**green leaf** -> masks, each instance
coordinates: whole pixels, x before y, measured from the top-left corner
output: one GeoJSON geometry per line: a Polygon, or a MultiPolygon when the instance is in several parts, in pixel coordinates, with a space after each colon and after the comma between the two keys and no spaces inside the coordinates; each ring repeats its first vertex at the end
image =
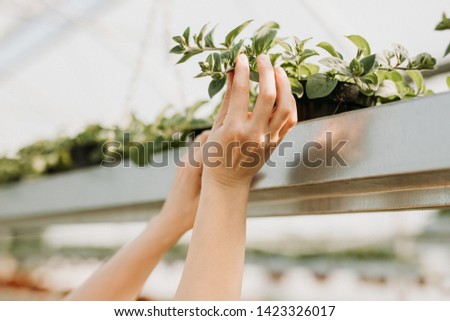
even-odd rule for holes
{"type": "Polygon", "coordinates": [[[445,13],[443,13],[442,16],[442,21],[438,23],[438,24],[435,28],[435,30],[443,30],[450,29],[450,19],[447,18],[445,13]]]}
{"type": "Polygon", "coordinates": [[[450,42],[449,45],[447,47],[443,57],[446,57],[450,52],[450,42]]]}
{"type": "Polygon", "coordinates": [[[196,44],[199,45],[197,46],[201,48],[203,47],[202,43],[204,35],[205,32],[208,25],[209,24],[205,24],[200,31],[198,35],[197,37],[196,35],[196,44]]]}
{"type": "Polygon", "coordinates": [[[206,63],[210,66],[211,69],[214,64],[214,59],[213,54],[209,54],[206,59],[206,63]]]}
{"type": "Polygon", "coordinates": [[[280,28],[279,24],[273,21],[269,21],[261,26],[256,30],[255,34],[263,30],[264,29],[278,29],[280,28]]]}
{"type": "Polygon", "coordinates": [[[450,89],[450,76],[446,78],[446,83],[449,89],[450,89]]]}
{"type": "Polygon", "coordinates": [[[301,63],[308,58],[312,56],[319,55],[315,50],[310,49],[306,49],[300,54],[298,63],[301,63]]]}
{"type": "Polygon", "coordinates": [[[416,70],[407,70],[406,72],[408,76],[412,79],[416,87],[416,94],[418,95],[426,91],[426,89],[424,85],[424,80],[422,75],[420,71],[416,70]]]}
{"type": "Polygon", "coordinates": [[[186,52],[182,57],[177,63],[178,64],[180,64],[186,61],[192,57],[193,56],[198,54],[202,52],[201,50],[191,50],[193,51],[186,52]]]}
{"type": "Polygon", "coordinates": [[[255,82],[259,82],[259,73],[257,71],[251,70],[250,71],[250,80],[254,81],[255,82]]]}
{"type": "Polygon", "coordinates": [[[406,60],[409,60],[409,53],[407,49],[402,45],[397,43],[394,43],[392,46],[394,50],[394,56],[396,56],[400,63],[406,60]]]}
{"type": "Polygon", "coordinates": [[[255,51],[255,55],[257,56],[261,54],[266,52],[271,46],[277,34],[277,30],[273,29],[265,28],[266,29],[262,29],[256,33],[255,34],[253,38],[253,47],[255,51]]]}
{"type": "Polygon", "coordinates": [[[183,36],[185,40],[187,45],[189,45],[190,29],[190,27],[187,27],[183,34],[183,36]]]}
{"type": "Polygon", "coordinates": [[[363,65],[358,60],[354,58],[350,63],[349,68],[350,71],[353,76],[361,76],[364,70],[363,65]]]}
{"type": "Polygon", "coordinates": [[[397,71],[392,71],[378,70],[377,73],[379,80],[380,83],[386,79],[389,80],[391,80],[396,83],[397,82],[403,82],[404,80],[403,76],[397,71]]]}
{"type": "Polygon", "coordinates": [[[304,64],[303,64],[299,66],[298,69],[299,76],[302,78],[306,78],[312,75],[312,73],[310,69],[304,64]]]}
{"type": "Polygon", "coordinates": [[[230,59],[230,53],[231,49],[230,51],[222,51],[220,54],[221,57],[223,62],[225,61],[229,61],[230,59]]]}
{"type": "Polygon", "coordinates": [[[323,42],[321,42],[318,44],[316,46],[321,48],[325,50],[331,55],[334,57],[341,58],[341,59],[343,58],[341,54],[337,52],[333,46],[329,43],[325,41],[323,42]]]}
{"type": "Polygon", "coordinates": [[[348,35],[350,36],[345,36],[356,45],[359,50],[361,50],[363,56],[366,56],[371,54],[371,51],[370,46],[366,39],[365,40],[362,36],[356,35],[348,35]]]}
{"type": "Polygon", "coordinates": [[[297,72],[297,66],[291,62],[289,61],[285,61],[280,65],[286,72],[288,76],[291,76],[295,78],[299,78],[297,72]]]}
{"type": "Polygon", "coordinates": [[[351,76],[351,74],[348,69],[347,63],[345,61],[340,58],[334,57],[326,57],[319,60],[319,64],[320,63],[336,71],[345,76],[351,76]]]}
{"type": "Polygon", "coordinates": [[[414,58],[411,63],[412,67],[419,69],[434,69],[436,63],[436,59],[429,54],[427,53],[421,53],[414,57],[414,58]]]}
{"type": "Polygon", "coordinates": [[[181,54],[185,52],[185,50],[183,46],[179,45],[178,45],[174,47],[170,50],[170,53],[179,54],[181,54]]]}
{"type": "Polygon", "coordinates": [[[214,48],[215,47],[213,39],[215,29],[217,28],[215,26],[210,32],[206,34],[205,39],[205,46],[210,48],[214,48]]]}
{"type": "Polygon", "coordinates": [[[415,95],[415,91],[409,84],[402,80],[403,81],[399,81],[395,82],[395,84],[399,93],[399,95],[402,99],[403,98],[408,95],[414,96],[415,95]]]}
{"type": "Polygon", "coordinates": [[[389,52],[388,50],[384,50],[383,53],[377,53],[376,56],[376,60],[379,65],[389,68],[390,66],[389,52]]]}
{"type": "Polygon", "coordinates": [[[270,54],[269,55],[269,59],[270,57],[271,64],[275,66],[276,63],[279,57],[283,56],[282,55],[281,53],[272,53],[270,54]]]}
{"type": "Polygon", "coordinates": [[[205,77],[210,75],[210,73],[206,72],[202,72],[200,73],[195,76],[194,77],[194,78],[198,78],[205,77]]]}
{"type": "Polygon", "coordinates": [[[332,78],[325,74],[320,73],[316,73],[308,78],[306,85],[306,93],[308,98],[312,99],[324,97],[328,96],[335,88],[339,80],[332,78]]]}
{"type": "Polygon", "coordinates": [[[244,41],[243,39],[234,45],[230,51],[230,61],[232,66],[234,66],[235,61],[237,57],[241,52],[243,47],[244,41]]]}
{"type": "Polygon", "coordinates": [[[181,44],[183,43],[183,37],[179,36],[176,36],[172,37],[173,40],[178,43],[181,44]]]}
{"type": "Polygon", "coordinates": [[[396,97],[401,98],[395,83],[391,80],[384,80],[381,84],[378,89],[375,93],[376,96],[384,98],[396,97]]]}
{"type": "Polygon", "coordinates": [[[209,85],[208,91],[210,98],[212,98],[219,92],[220,92],[225,85],[226,83],[226,77],[222,77],[222,78],[212,80],[209,85]]]}
{"type": "Polygon", "coordinates": [[[213,54],[213,60],[214,62],[212,70],[218,72],[222,71],[222,62],[221,55],[219,53],[215,52],[213,54]]]}
{"type": "Polygon", "coordinates": [[[369,55],[361,59],[360,62],[363,67],[363,74],[361,75],[365,75],[372,71],[376,63],[376,55],[374,54],[370,55],[369,55]]]}
{"type": "Polygon", "coordinates": [[[228,33],[225,39],[224,45],[229,48],[232,44],[236,37],[254,20],[249,20],[245,22],[238,26],[228,33]]]}
{"type": "Polygon", "coordinates": [[[201,61],[199,62],[198,63],[200,67],[203,72],[209,71],[210,67],[208,63],[206,62],[201,61]]]}
{"type": "Polygon", "coordinates": [[[309,63],[305,63],[301,65],[304,66],[308,68],[310,72],[311,75],[319,72],[320,68],[318,65],[309,63]]]}
{"type": "Polygon", "coordinates": [[[377,85],[378,87],[378,77],[375,73],[371,73],[363,77],[360,77],[365,83],[377,85]]]}
{"type": "MultiPolygon", "coordinates": [[[[313,38],[311,37],[301,40],[298,37],[294,36],[293,38],[295,50],[297,55],[301,55],[302,54],[304,50],[305,44],[313,38]]],[[[310,50],[309,48],[308,50],[310,50]]]]}
{"type": "Polygon", "coordinates": [[[293,50],[291,46],[286,42],[280,39],[275,39],[275,41],[274,42],[279,45],[284,49],[289,52],[292,52],[293,50]]]}
{"type": "Polygon", "coordinates": [[[303,96],[304,90],[302,84],[297,79],[289,77],[288,79],[289,79],[291,85],[291,89],[292,93],[296,95],[299,99],[300,98],[303,96]]]}
{"type": "Polygon", "coordinates": [[[301,74],[299,76],[302,78],[306,78],[314,74],[319,72],[320,68],[320,67],[314,64],[304,63],[305,64],[301,64],[298,68],[298,72],[301,74]]]}
{"type": "Polygon", "coordinates": [[[375,73],[371,73],[361,77],[355,77],[354,79],[356,84],[359,88],[362,93],[368,96],[370,96],[374,94],[377,90],[379,86],[378,81],[378,77],[375,73]]]}

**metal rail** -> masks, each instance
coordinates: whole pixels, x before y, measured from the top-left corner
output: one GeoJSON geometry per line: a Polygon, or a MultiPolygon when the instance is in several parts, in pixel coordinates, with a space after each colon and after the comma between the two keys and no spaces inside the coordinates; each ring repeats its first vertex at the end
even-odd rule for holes
{"type": "MultiPolygon", "coordinates": [[[[299,123],[285,140],[293,143],[293,148],[278,149],[272,157],[275,166],[265,166],[253,183],[248,210],[248,216],[296,215],[439,208],[450,207],[450,92],[390,104],[299,123]],[[326,160],[326,150],[342,141],[347,141],[339,154],[348,166],[340,166],[335,158],[330,165],[323,162],[309,167],[304,151],[310,146],[308,157],[310,162],[326,160]],[[333,136],[327,148],[317,149],[327,144],[327,132],[333,136]],[[296,161],[296,166],[287,166],[286,161],[296,161]]],[[[141,220],[158,211],[167,194],[174,175],[175,166],[171,163],[167,168],[93,168],[56,175],[0,187],[0,224],[9,226],[42,225],[65,222],[141,220]]]]}

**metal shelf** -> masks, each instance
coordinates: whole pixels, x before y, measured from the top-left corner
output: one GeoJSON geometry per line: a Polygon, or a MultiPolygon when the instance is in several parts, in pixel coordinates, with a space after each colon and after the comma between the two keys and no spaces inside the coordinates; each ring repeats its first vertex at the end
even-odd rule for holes
{"type": "MultiPolygon", "coordinates": [[[[299,123],[285,140],[293,142],[294,148],[289,148],[282,152],[278,149],[272,158],[276,166],[265,166],[253,184],[248,210],[248,216],[297,215],[440,208],[450,206],[450,92],[385,105],[299,123]],[[341,141],[348,141],[339,153],[349,166],[341,166],[334,160],[330,167],[325,163],[313,169],[301,162],[294,167],[286,166],[286,161],[301,160],[303,147],[310,142],[325,144],[326,132],[332,133],[332,146],[341,141]]],[[[44,225],[63,222],[135,220],[147,219],[149,215],[158,211],[167,194],[174,175],[175,166],[172,164],[165,168],[93,168],[56,175],[11,185],[0,188],[0,224],[5,225],[44,225]]],[[[324,157],[324,150],[311,149],[310,160],[324,157]]]]}

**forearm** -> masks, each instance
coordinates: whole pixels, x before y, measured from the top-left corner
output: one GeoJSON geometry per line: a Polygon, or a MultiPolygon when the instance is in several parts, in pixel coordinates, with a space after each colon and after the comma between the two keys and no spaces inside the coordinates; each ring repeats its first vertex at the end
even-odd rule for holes
{"type": "Polygon", "coordinates": [[[191,242],[184,271],[175,298],[181,300],[236,300],[240,299],[245,251],[246,221],[246,211],[249,188],[248,184],[242,184],[230,187],[204,178],[202,185],[203,186],[191,242]]]}
{"type": "Polygon", "coordinates": [[[171,218],[163,215],[158,215],[151,220],[145,230],[133,241],[118,251],[111,259],[106,262],[79,288],[68,295],[67,300],[135,300],[139,294],[144,283],[153,269],[154,269],[166,251],[172,247],[185,231],[177,227],[177,222],[171,220],[171,218]]]}
{"type": "Polygon", "coordinates": [[[228,75],[228,87],[219,112],[203,151],[207,158],[203,160],[204,166],[200,199],[191,242],[182,278],[175,299],[194,300],[240,300],[240,295],[245,253],[245,237],[246,209],[250,183],[253,178],[261,168],[272,150],[271,146],[277,146],[297,121],[297,111],[289,80],[285,71],[279,67],[275,71],[268,55],[259,55],[257,60],[259,79],[259,92],[253,111],[249,114],[250,71],[248,57],[241,53],[236,59],[234,71],[228,75]],[[212,161],[219,166],[205,166],[212,161]],[[211,156],[209,147],[213,147],[211,156]]]}

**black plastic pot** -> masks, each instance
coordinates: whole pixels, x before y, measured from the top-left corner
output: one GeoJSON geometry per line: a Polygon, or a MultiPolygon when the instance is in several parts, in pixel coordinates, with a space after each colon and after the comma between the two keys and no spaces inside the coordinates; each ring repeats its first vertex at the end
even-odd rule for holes
{"type": "MultiPolygon", "coordinates": [[[[367,96],[361,93],[358,87],[354,84],[339,81],[336,87],[328,96],[322,98],[310,99],[307,97],[306,93],[300,98],[295,97],[297,106],[298,120],[299,122],[316,118],[337,114],[348,111],[356,110],[376,105],[376,96],[367,96]]],[[[302,81],[302,85],[306,88],[306,81],[302,81]]]]}
{"type": "Polygon", "coordinates": [[[73,163],[73,167],[78,168],[90,166],[98,164],[101,162],[101,145],[97,143],[87,143],[89,144],[80,145],[76,144],[70,149],[70,153],[73,163]]]}
{"type": "Polygon", "coordinates": [[[187,132],[186,136],[189,136],[192,132],[195,138],[196,137],[202,133],[204,131],[211,130],[211,127],[205,127],[203,128],[197,128],[192,130],[188,132],[187,132]]]}
{"type": "MultiPolygon", "coordinates": [[[[296,101],[298,117],[299,122],[317,118],[365,108],[373,106],[376,104],[376,96],[367,96],[360,92],[359,88],[355,84],[344,82],[338,82],[336,88],[327,96],[322,98],[310,99],[307,97],[306,93],[300,98],[294,95],[296,101]]],[[[211,129],[210,127],[208,128],[199,128],[188,131],[188,133],[194,133],[194,137],[195,137],[205,130],[211,129]]],[[[306,88],[306,81],[301,81],[304,88],[306,88]]]]}

